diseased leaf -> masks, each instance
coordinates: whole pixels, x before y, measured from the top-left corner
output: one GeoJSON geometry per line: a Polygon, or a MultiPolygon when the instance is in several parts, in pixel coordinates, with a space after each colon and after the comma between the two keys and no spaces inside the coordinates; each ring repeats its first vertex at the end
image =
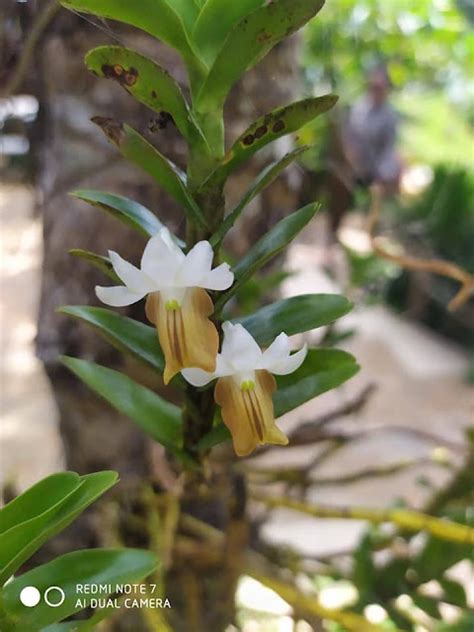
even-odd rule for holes
{"type": "Polygon", "coordinates": [[[219,228],[211,238],[210,243],[214,246],[219,245],[227,233],[232,227],[250,202],[262,191],[276,179],[281,172],[299,156],[308,150],[309,146],[303,146],[296,149],[286,154],[282,159],[278,160],[264,168],[254,181],[251,186],[234,209],[229,213],[219,228]]]}
{"type": "Polygon", "coordinates": [[[87,261],[93,265],[100,270],[116,283],[121,284],[123,283],[116,274],[114,270],[111,262],[109,258],[105,256],[99,255],[86,250],[78,249],[71,249],[68,253],[72,255],[80,258],[87,261]]]}
{"type": "Polygon", "coordinates": [[[72,473],[68,473],[68,479],[60,479],[63,489],[63,498],[58,491],[58,478],[52,480],[57,493],[50,498],[40,498],[45,492],[45,488],[52,485],[51,481],[35,486],[27,492],[26,500],[20,498],[12,502],[16,503],[7,515],[7,519],[17,512],[19,507],[23,509],[29,518],[13,525],[0,535],[0,585],[4,583],[41,545],[68,525],[88,506],[107,490],[117,482],[117,473],[105,471],[78,477],[72,473]]]}
{"type": "Polygon", "coordinates": [[[319,205],[314,202],[289,215],[279,222],[257,242],[237,264],[233,269],[235,280],[233,286],[218,299],[215,305],[216,311],[220,310],[250,276],[285,248],[314,216],[319,209],[319,205]]]}
{"type": "Polygon", "coordinates": [[[299,101],[286,106],[280,107],[264,115],[258,119],[241,134],[224,157],[220,165],[210,177],[211,181],[223,182],[231,172],[265,146],[283,136],[296,131],[315,118],[331,109],[337,101],[338,97],[332,94],[328,94],[320,97],[310,98],[299,101]]]}
{"type": "MultiPolygon", "coordinates": [[[[137,549],[87,549],[65,554],[48,563],[27,572],[16,578],[5,586],[2,592],[2,602],[7,616],[17,623],[14,629],[18,632],[32,632],[60,621],[87,606],[96,595],[85,589],[91,585],[111,586],[112,590],[107,593],[102,593],[101,597],[114,592],[113,587],[118,584],[136,583],[150,575],[157,565],[157,560],[154,554],[148,551],[137,549]],[[50,586],[59,586],[64,593],[64,601],[56,607],[49,606],[43,599],[33,609],[23,605],[19,597],[21,590],[27,586],[35,586],[43,596],[50,586]],[[78,586],[83,589],[78,591],[78,586]]],[[[53,590],[49,597],[51,602],[58,603],[62,595],[53,590]]]]}
{"type": "Polygon", "coordinates": [[[261,59],[280,41],[296,31],[317,14],[324,4],[324,0],[274,0],[246,16],[232,29],[227,37],[200,90],[197,100],[196,106],[199,111],[208,111],[220,108],[233,85],[247,69],[251,68],[261,59]]]}
{"type": "Polygon", "coordinates": [[[67,9],[111,19],[126,23],[141,29],[166,43],[180,52],[185,60],[191,73],[197,76],[204,76],[206,70],[203,63],[193,49],[182,20],[176,9],[166,0],[142,0],[135,2],[128,0],[62,0],[61,4],[67,9]]]}
{"type": "Polygon", "coordinates": [[[206,223],[201,211],[186,187],[186,177],[181,171],[142,136],[132,128],[125,124],[121,124],[113,119],[104,117],[93,117],[92,121],[99,126],[107,137],[119,150],[123,156],[149,173],[162,187],[170,195],[182,206],[191,220],[205,227],[206,223]]]}
{"type": "Polygon", "coordinates": [[[108,78],[116,81],[140,102],[144,104],[163,117],[170,115],[180,132],[189,140],[195,124],[190,117],[188,107],[178,85],[170,74],[163,68],[142,54],[121,46],[100,46],[89,51],[85,58],[86,67],[98,76],[108,78]]]}
{"type": "Polygon", "coordinates": [[[105,308],[85,306],[66,306],[59,309],[59,312],[81,320],[91,325],[112,344],[120,350],[128,352],[155,369],[161,372],[164,370],[164,359],[155,328],[146,325],[138,321],[121,315],[111,310],[105,308]]]}
{"type": "Polygon", "coordinates": [[[127,376],[117,371],[102,366],[92,362],[69,357],[63,357],[62,362],[96,393],[102,397],[120,412],[127,416],[156,441],[169,448],[179,448],[182,438],[182,421],[180,411],[178,407],[165,400],[149,389],[135,382],[127,376]]]}
{"type": "Polygon", "coordinates": [[[254,314],[233,320],[233,322],[240,322],[254,337],[261,346],[265,346],[271,343],[276,336],[283,332],[289,335],[300,333],[329,324],[348,313],[353,306],[345,297],[334,294],[307,294],[281,300],[260,309],[254,314]]]}
{"type": "Polygon", "coordinates": [[[204,5],[194,26],[192,33],[192,37],[204,59],[211,64],[224,42],[232,25],[251,12],[262,6],[265,0],[242,0],[231,2],[227,0],[207,0],[204,5]]]}

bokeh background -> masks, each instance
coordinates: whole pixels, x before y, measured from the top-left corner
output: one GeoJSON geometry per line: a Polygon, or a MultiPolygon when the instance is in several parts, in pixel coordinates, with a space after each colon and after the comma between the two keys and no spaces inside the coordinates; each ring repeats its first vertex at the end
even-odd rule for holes
{"type": "MultiPolygon", "coordinates": [[[[225,111],[232,139],[256,116],[299,95],[340,94],[337,109],[271,150],[282,155],[297,143],[315,146],[255,202],[226,245],[230,256],[236,258],[276,220],[302,203],[320,198],[324,209],[279,263],[263,273],[239,299],[240,309],[251,312],[262,296],[288,296],[310,292],[343,292],[355,302],[354,311],[333,327],[309,333],[310,340],[349,349],[362,365],[361,373],[345,385],[296,410],[281,423],[288,430],[310,422],[315,430],[310,444],[260,454],[243,464],[253,486],[288,490],[311,501],[341,506],[412,507],[474,524],[474,395],[474,298],[452,313],[446,307],[458,288],[456,281],[425,272],[412,272],[375,255],[365,225],[371,201],[367,185],[341,176],[345,127],[352,108],[365,93],[372,68],[384,66],[391,83],[388,99],[397,114],[396,153],[401,165],[399,187],[384,199],[379,230],[391,248],[421,258],[443,258],[474,274],[474,76],[474,2],[470,0],[329,0],[318,18],[275,50],[234,89],[225,111]],[[333,208],[340,194],[341,204],[336,228],[333,208]]],[[[2,0],[0,55],[0,153],[2,380],[2,421],[0,429],[0,481],[5,501],[44,475],[65,467],[82,472],[116,468],[125,482],[142,477],[153,455],[138,431],[83,388],[58,363],[61,352],[117,365],[124,360],[91,332],[54,311],[62,304],[95,303],[93,289],[101,274],[68,250],[83,249],[105,254],[110,247],[136,260],[143,246],[126,230],[67,194],[77,188],[97,188],[129,196],[156,210],[177,233],[183,228],[178,207],[144,175],[120,160],[89,119],[94,115],[111,116],[131,123],[180,164],[185,164],[184,146],[171,125],[165,128],[115,84],[90,76],[82,63],[85,52],[95,45],[118,42],[157,58],[184,83],[185,74],[174,54],[139,32],[114,23],[68,13],[52,2],[2,0]]],[[[363,521],[309,519],[279,509],[257,517],[261,542],[289,567],[298,562],[302,580],[312,582],[321,602],[329,608],[357,603],[370,621],[390,625],[390,619],[414,632],[446,630],[473,632],[474,582],[472,549],[451,552],[371,528],[363,521]],[[414,567],[419,582],[409,580],[414,567]]],[[[236,628],[248,632],[343,630],[329,622],[299,621],[291,607],[250,578],[242,578],[237,596],[239,612],[236,628]]],[[[228,191],[229,207],[272,155],[269,150],[232,178],[228,191]]],[[[74,542],[96,541],[94,518],[75,526],[74,542]]],[[[142,319],[140,305],[129,312],[142,319]]],[[[60,541],[55,549],[68,548],[68,542],[60,541]]]]}

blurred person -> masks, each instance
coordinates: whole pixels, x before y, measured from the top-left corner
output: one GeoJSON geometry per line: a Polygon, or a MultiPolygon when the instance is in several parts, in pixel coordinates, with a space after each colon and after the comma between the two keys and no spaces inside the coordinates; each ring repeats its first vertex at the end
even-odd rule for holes
{"type": "Polygon", "coordinates": [[[353,203],[353,194],[356,188],[368,189],[372,184],[379,184],[386,196],[393,195],[398,192],[401,169],[401,161],[396,148],[398,125],[398,116],[388,99],[392,86],[385,66],[381,64],[369,70],[366,91],[350,109],[345,121],[333,126],[329,161],[330,163],[327,185],[329,196],[329,209],[332,234],[336,235],[344,216],[353,203]]]}

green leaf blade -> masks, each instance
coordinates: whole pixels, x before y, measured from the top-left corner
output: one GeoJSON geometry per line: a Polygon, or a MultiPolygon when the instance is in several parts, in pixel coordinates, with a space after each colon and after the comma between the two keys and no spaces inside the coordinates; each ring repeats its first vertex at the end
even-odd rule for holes
{"type": "Polygon", "coordinates": [[[128,125],[119,123],[113,119],[105,117],[93,117],[92,121],[100,127],[106,136],[119,150],[122,155],[128,160],[140,167],[155,179],[169,195],[175,199],[184,209],[192,220],[202,226],[206,227],[206,222],[199,208],[186,187],[184,174],[141,135],[128,125]]]}
{"type": "Polygon", "coordinates": [[[354,357],[343,350],[318,348],[320,349],[310,349],[305,360],[299,369],[290,375],[276,377],[277,385],[277,390],[273,398],[275,409],[275,416],[279,417],[285,414],[325,392],[339,386],[357,373],[359,368],[354,357]]]}
{"type": "Polygon", "coordinates": [[[331,323],[350,312],[352,305],[345,297],[334,294],[307,294],[284,299],[262,308],[251,315],[234,320],[233,322],[240,322],[254,337],[261,346],[270,345],[274,338],[282,332],[291,335],[305,332],[331,323]]]}
{"type": "MultiPolygon", "coordinates": [[[[44,542],[66,527],[88,506],[117,482],[118,473],[105,471],[87,475],[79,478],[75,487],[67,490],[63,498],[52,504],[35,515],[31,515],[30,509],[30,519],[16,524],[0,535],[0,585],[6,581],[44,542]]],[[[31,504],[33,495],[38,493],[42,486],[37,486],[27,495],[27,502],[31,504]]]]}
{"type": "MultiPolygon", "coordinates": [[[[95,595],[79,592],[76,586],[99,585],[109,585],[113,587],[117,584],[138,582],[152,573],[157,565],[156,557],[150,552],[138,549],[94,549],[77,551],[63,555],[50,562],[23,574],[6,585],[2,592],[2,600],[7,616],[16,622],[18,632],[32,632],[49,625],[56,623],[88,606],[95,595]],[[24,607],[19,598],[20,592],[26,586],[35,586],[43,596],[49,586],[58,586],[64,591],[65,597],[64,602],[57,607],[49,607],[43,599],[35,608],[24,607]]],[[[51,601],[59,599],[60,595],[56,591],[51,597],[51,601]]]]}
{"type": "Polygon", "coordinates": [[[91,264],[102,272],[113,281],[119,284],[122,284],[122,282],[115,272],[112,263],[109,258],[92,252],[80,249],[72,249],[68,252],[73,256],[77,257],[91,264]]]}
{"type": "Polygon", "coordinates": [[[320,208],[318,204],[312,203],[293,213],[283,219],[279,222],[251,248],[248,252],[238,263],[233,270],[235,280],[233,286],[218,299],[215,305],[216,311],[220,310],[225,304],[251,275],[284,249],[309,222],[320,208]]]}
{"type": "Polygon", "coordinates": [[[120,412],[127,416],[155,440],[166,447],[173,449],[179,448],[182,440],[182,423],[180,409],[164,399],[149,389],[135,382],[127,376],[119,372],[91,362],[65,356],[61,360],[68,368],[96,393],[107,401],[120,412]]]}
{"type": "Polygon", "coordinates": [[[223,104],[231,88],[244,72],[252,67],[270,51],[279,41],[295,32],[319,12],[325,0],[275,0],[249,14],[232,29],[225,41],[202,86],[197,99],[197,109],[204,111],[219,109],[223,104]]]}
{"type": "Polygon", "coordinates": [[[230,212],[214,235],[210,239],[211,245],[216,246],[220,245],[226,234],[231,229],[246,207],[255,197],[275,180],[281,172],[295,160],[309,149],[308,145],[296,149],[288,153],[282,158],[264,168],[254,181],[251,186],[234,209],[230,212]]]}
{"type": "Polygon", "coordinates": [[[80,320],[92,326],[103,336],[121,351],[129,352],[135,357],[161,373],[164,369],[164,357],[154,328],[105,308],[85,306],[66,306],[57,310],[61,313],[80,320]]]}
{"type": "Polygon", "coordinates": [[[70,193],[70,195],[91,205],[99,208],[105,211],[125,224],[133,228],[148,238],[157,234],[164,226],[160,220],[146,207],[135,201],[123,196],[101,191],[88,189],[79,189],[70,193]]]}
{"type": "Polygon", "coordinates": [[[210,63],[214,60],[216,55],[223,44],[231,27],[246,15],[261,7],[265,0],[241,0],[238,2],[228,2],[228,0],[207,0],[204,5],[196,21],[192,34],[193,39],[205,60],[210,63]]]}

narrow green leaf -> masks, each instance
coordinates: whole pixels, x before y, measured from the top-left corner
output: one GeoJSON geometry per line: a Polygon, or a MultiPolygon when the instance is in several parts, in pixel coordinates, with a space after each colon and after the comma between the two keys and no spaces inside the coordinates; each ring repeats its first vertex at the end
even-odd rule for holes
{"type": "Polygon", "coordinates": [[[122,222],[148,237],[155,236],[164,225],[161,222],[149,209],[137,202],[126,197],[102,191],[87,189],[79,189],[70,193],[70,195],[99,208],[104,210],[122,222]]]}
{"type": "Polygon", "coordinates": [[[264,346],[270,344],[276,336],[283,332],[289,335],[300,333],[329,324],[348,313],[352,309],[352,305],[345,297],[335,294],[307,294],[284,299],[262,308],[251,315],[236,319],[232,322],[240,322],[254,337],[260,345],[264,346]]]}
{"type": "Polygon", "coordinates": [[[120,350],[128,352],[155,369],[161,372],[164,370],[164,357],[157,336],[156,329],[133,319],[123,316],[111,310],[104,308],[85,306],[66,306],[59,308],[59,312],[81,320],[92,326],[112,344],[120,350]]]}
{"type": "Polygon", "coordinates": [[[312,203],[289,215],[279,222],[253,246],[250,250],[237,264],[233,269],[235,280],[233,286],[218,299],[215,305],[216,311],[221,310],[224,305],[253,273],[264,265],[272,258],[282,251],[309,222],[320,208],[318,204],[312,203]]]}
{"type": "Polygon", "coordinates": [[[232,26],[248,14],[262,6],[265,0],[241,0],[237,2],[230,2],[227,0],[207,0],[202,9],[196,22],[192,33],[192,37],[204,59],[209,63],[212,63],[223,44],[232,26]]]}
{"type": "Polygon", "coordinates": [[[320,348],[309,350],[306,359],[298,370],[289,375],[276,377],[277,385],[277,390],[273,397],[276,418],[281,416],[323,393],[339,386],[357,373],[359,368],[354,357],[350,354],[341,350],[320,348]]]}
{"type": "Polygon", "coordinates": [[[210,242],[214,247],[220,244],[227,233],[233,226],[247,205],[262,191],[276,179],[281,172],[299,156],[308,150],[309,146],[303,146],[296,149],[288,153],[281,159],[276,161],[264,168],[254,181],[251,186],[234,209],[230,212],[214,235],[211,237],[210,242]]]}
{"type": "MultiPolygon", "coordinates": [[[[63,555],[50,562],[23,574],[5,586],[2,592],[2,601],[7,616],[17,623],[16,632],[33,632],[60,621],[76,612],[83,610],[98,595],[86,594],[88,585],[109,585],[113,589],[108,593],[101,593],[101,598],[113,592],[115,584],[135,583],[150,575],[157,566],[157,559],[153,553],[137,549],[94,549],[77,551],[63,555]],[[58,586],[65,594],[63,603],[57,607],[51,607],[42,599],[38,605],[33,608],[25,607],[19,599],[20,592],[26,586],[35,586],[43,596],[50,586],[58,586]]],[[[48,597],[50,601],[59,602],[61,594],[53,590],[48,597]]]]}
{"type": "MultiPolygon", "coordinates": [[[[4,583],[43,543],[68,525],[88,506],[117,482],[117,472],[99,472],[81,477],[77,486],[69,491],[61,500],[57,501],[36,515],[23,522],[18,523],[0,535],[0,585],[4,583]]],[[[34,491],[30,490],[28,500],[31,504],[33,498],[38,494],[38,488],[34,491]]],[[[35,506],[41,508],[40,501],[38,499],[35,506]]]]}
{"type": "Polygon", "coordinates": [[[96,393],[102,397],[120,412],[127,416],[158,442],[169,448],[178,448],[182,440],[181,415],[179,408],[164,399],[149,389],[135,382],[127,376],[119,372],[102,366],[92,362],[69,357],[63,357],[62,362],[96,393]]]}
{"type": "Polygon", "coordinates": [[[460,583],[454,580],[442,577],[438,579],[444,593],[442,601],[444,601],[464,609],[468,606],[468,602],[466,592],[464,586],[460,583]]]}
{"type": "Polygon", "coordinates": [[[120,85],[138,100],[159,114],[166,113],[170,114],[175,124],[184,137],[189,140],[194,123],[190,118],[187,104],[178,85],[170,74],[163,68],[150,59],[139,53],[121,46],[100,46],[89,51],[85,59],[86,67],[100,77],[103,77],[117,81],[120,85]]]}
{"type": "Polygon", "coordinates": [[[206,223],[201,211],[187,189],[185,175],[142,136],[132,128],[125,124],[121,124],[113,119],[105,117],[94,117],[90,120],[100,127],[109,140],[116,146],[124,157],[143,169],[153,177],[163,188],[169,194],[183,207],[191,219],[205,227],[206,223]]]}
{"type": "Polygon", "coordinates": [[[87,261],[100,270],[111,279],[118,284],[122,284],[122,282],[116,274],[109,258],[92,252],[80,249],[69,249],[69,254],[87,261]]]}
{"type": "Polygon", "coordinates": [[[258,119],[241,134],[224,157],[220,165],[210,177],[212,181],[224,181],[231,172],[265,146],[281,137],[294,132],[318,116],[326,112],[334,106],[338,99],[336,95],[329,94],[319,97],[305,99],[276,109],[264,115],[258,119]]]}
{"type": "Polygon", "coordinates": [[[53,474],[41,480],[0,509],[0,535],[6,531],[41,514],[62,500],[80,486],[81,480],[80,476],[76,473],[67,471],[53,474]]]}
{"type": "Polygon", "coordinates": [[[142,0],[135,2],[128,0],[62,0],[61,4],[66,8],[71,10],[116,20],[139,28],[166,43],[180,52],[191,70],[200,75],[204,75],[206,68],[193,49],[182,20],[175,8],[166,0],[142,0]]]}
{"type": "Polygon", "coordinates": [[[230,32],[224,43],[203,84],[199,93],[196,105],[198,110],[206,111],[221,107],[232,86],[242,75],[246,70],[252,67],[261,59],[280,41],[298,30],[318,12],[324,4],[324,0],[272,0],[274,1],[252,12],[239,22],[230,32]]]}
{"type": "MultiPolygon", "coordinates": [[[[353,356],[343,351],[335,349],[311,349],[301,367],[292,374],[285,376],[276,376],[277,390],[273,396],[273,400],[275,411],[275,416],[279,417],[321,394],[338,386],[357,373],[359,368],[353,356]]],[[[201,451],[205,451],[225,441],[230,439],[230,434],[225,425],[221,423],[213,428],[200,442],[198,447],[201,451]]]]}
{"type": "MultiPolygon", "coordinates": [[[[176,11],[183,23],[188,34],[191,34],[200,11],[200,9],[193,0],[167,0],[169,5],[176,11]]],[[[189,37],[191,44],[193,43],[192,37],[189,37]]]]}

